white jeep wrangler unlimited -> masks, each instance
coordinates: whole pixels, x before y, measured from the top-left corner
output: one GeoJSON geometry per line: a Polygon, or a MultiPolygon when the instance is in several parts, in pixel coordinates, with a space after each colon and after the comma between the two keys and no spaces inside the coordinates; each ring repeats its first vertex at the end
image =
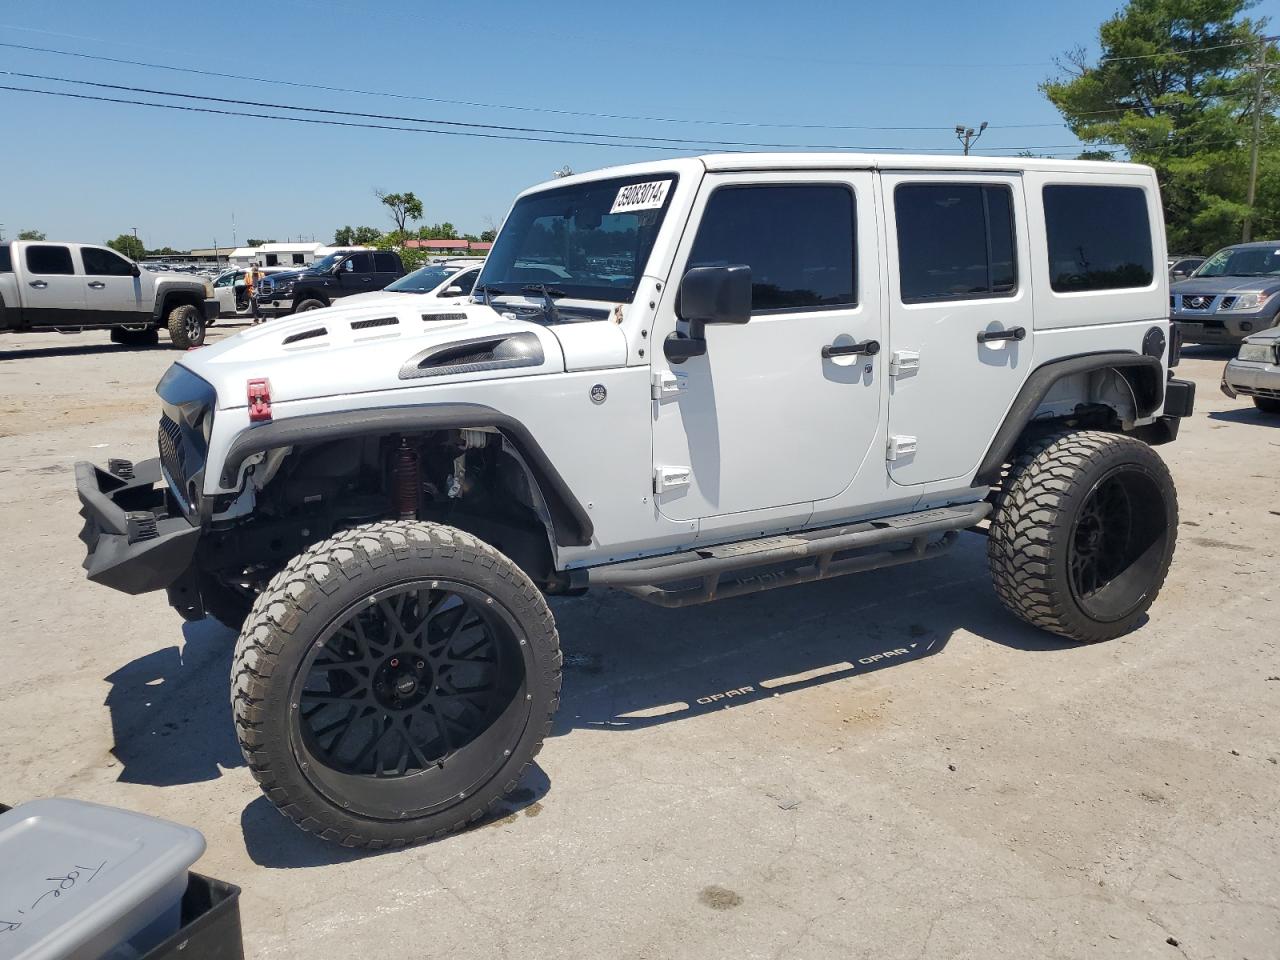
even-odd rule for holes
{"type": "Polygon", "coordinates": [[[180,358],[160,381],[159,459],[77,466],[90,580],[133,593],[163,588],[185,617],[212,615],[241,630],[232,673],[233,716],[246,760],[271,801],[303,829],[350,846],[397,847],[482,819],[517,782],[549,730],[562,682],[558,634],[544,596],[608,585],[672,607],[933,557],[975,526],[988,534],[991,571],[1002,602],[1029,623],[1075,641],[1110,639],[1139,624],[1164,581],[1174,548],[1178,506],[1168,470],[1149,445],[1171,440],[1193,404],[1193,384],[1173,380],[1164,235],[1158,185],[1150,168],[1114,163],[972,158],[786,154],[714,156],[624,167],[553,181],[519,196],[467,305],[434,307],[404,301],[318,310],[250,330],[180,358]]]}

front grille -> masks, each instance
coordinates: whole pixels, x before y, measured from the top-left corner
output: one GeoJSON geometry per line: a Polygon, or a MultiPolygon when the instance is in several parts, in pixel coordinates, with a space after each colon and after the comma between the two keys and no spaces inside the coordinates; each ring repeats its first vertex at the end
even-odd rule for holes
{"type": "Polygon", "coordinates": [[[180,426],[166,414],[161,417],[158,434],[158,444],[161,463],[173,484],[181,491],[186,479],[185,467],[186,457],[185,446],[180,426]]]}
{"type": "Polygon", "coordinates": [[[1206,295],[1182,295],[1182,305],[1183,309],[1189,309],[1200,310],[1207,309],[1212,303],[1213,297],[1206,295]]]}

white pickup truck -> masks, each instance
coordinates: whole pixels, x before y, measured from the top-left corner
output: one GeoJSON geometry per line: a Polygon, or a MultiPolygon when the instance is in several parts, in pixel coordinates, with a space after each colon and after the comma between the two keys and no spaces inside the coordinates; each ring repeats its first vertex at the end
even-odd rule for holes
{"type": "Polygon", "coordinates": [[[207,283],[187,275],[143,271],[137,264],[103,245],[38,241],[18,241],[0,244],[0,332],[57,331],[67,333],[99,329],[110,329],[111,341],[132,346],[157,344],[161,327],[167,329],[174,348],[185,349],[203,344],[207,320],[217,316],[218,306],[207,283]]]}

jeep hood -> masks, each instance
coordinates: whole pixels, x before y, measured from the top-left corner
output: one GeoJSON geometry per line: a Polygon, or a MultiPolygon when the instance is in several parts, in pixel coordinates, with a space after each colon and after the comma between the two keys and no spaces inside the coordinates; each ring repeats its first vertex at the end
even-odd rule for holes
{"type": "Polygon", "coordinates": [[[188,353],[176,361],[215,387],[219,410],[245,406],[249,379],[269,379],[273,403],[440,385],[461,382],[562,372],[566,369],[563,350],[556,334],[543,325],[502,315],[480,304],[441,305],[426,309],[406,297],[404,303],[382,303],[315,310],[270,321],[188,353]]]}

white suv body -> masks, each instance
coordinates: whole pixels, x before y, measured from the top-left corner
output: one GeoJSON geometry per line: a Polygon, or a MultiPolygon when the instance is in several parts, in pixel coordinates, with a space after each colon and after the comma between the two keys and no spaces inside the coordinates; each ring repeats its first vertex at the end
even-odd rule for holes
{"type": "Polygon", "coordinates": [[[482,816],[537,750],[559,692],[559,649],[550,612],[539,595],[612,585],[664,606],[679,606],[934,556],[966,530],[988,523],[991,572],[1001,601],[1028,622],[1074,640],[1106,640],[1138,625],[1162,584],[1176,542],[1177,501],[1167,469],[1148,445],[1171,441],[1193,405],[1193,385],[1173,378],[1162,206],[1153,170],[1130,164],[993,158],[772,154],[680,158],[559,179],[519,195],[466,305],[425,304],[417,297],[352,301],[257,327],[180,358],[161,382],[160,459],[103,470],[79,463],[76,480],[89,522],[89,579],[134,593],[163,587],[184,616],[214,615],[242,629],[236,669],[236,719],[246,756],[271,797],[306,829],[366,847],[409,842],[482,816]],[[396,757],[347,757],[283,705],[297,699],[344,705],[368,705],[324,724],[325,732],[424,710],[424,728],[397,727],[396,757]],[[449,714],[459,656],[450,637],[470,628],[485,656],[492,725],[449,714]],[[440,610],[462,610],[439,637],[431,625],[440,610]],[[454,724],[476,723],[474,748],[459,743],[454,724]]]}

